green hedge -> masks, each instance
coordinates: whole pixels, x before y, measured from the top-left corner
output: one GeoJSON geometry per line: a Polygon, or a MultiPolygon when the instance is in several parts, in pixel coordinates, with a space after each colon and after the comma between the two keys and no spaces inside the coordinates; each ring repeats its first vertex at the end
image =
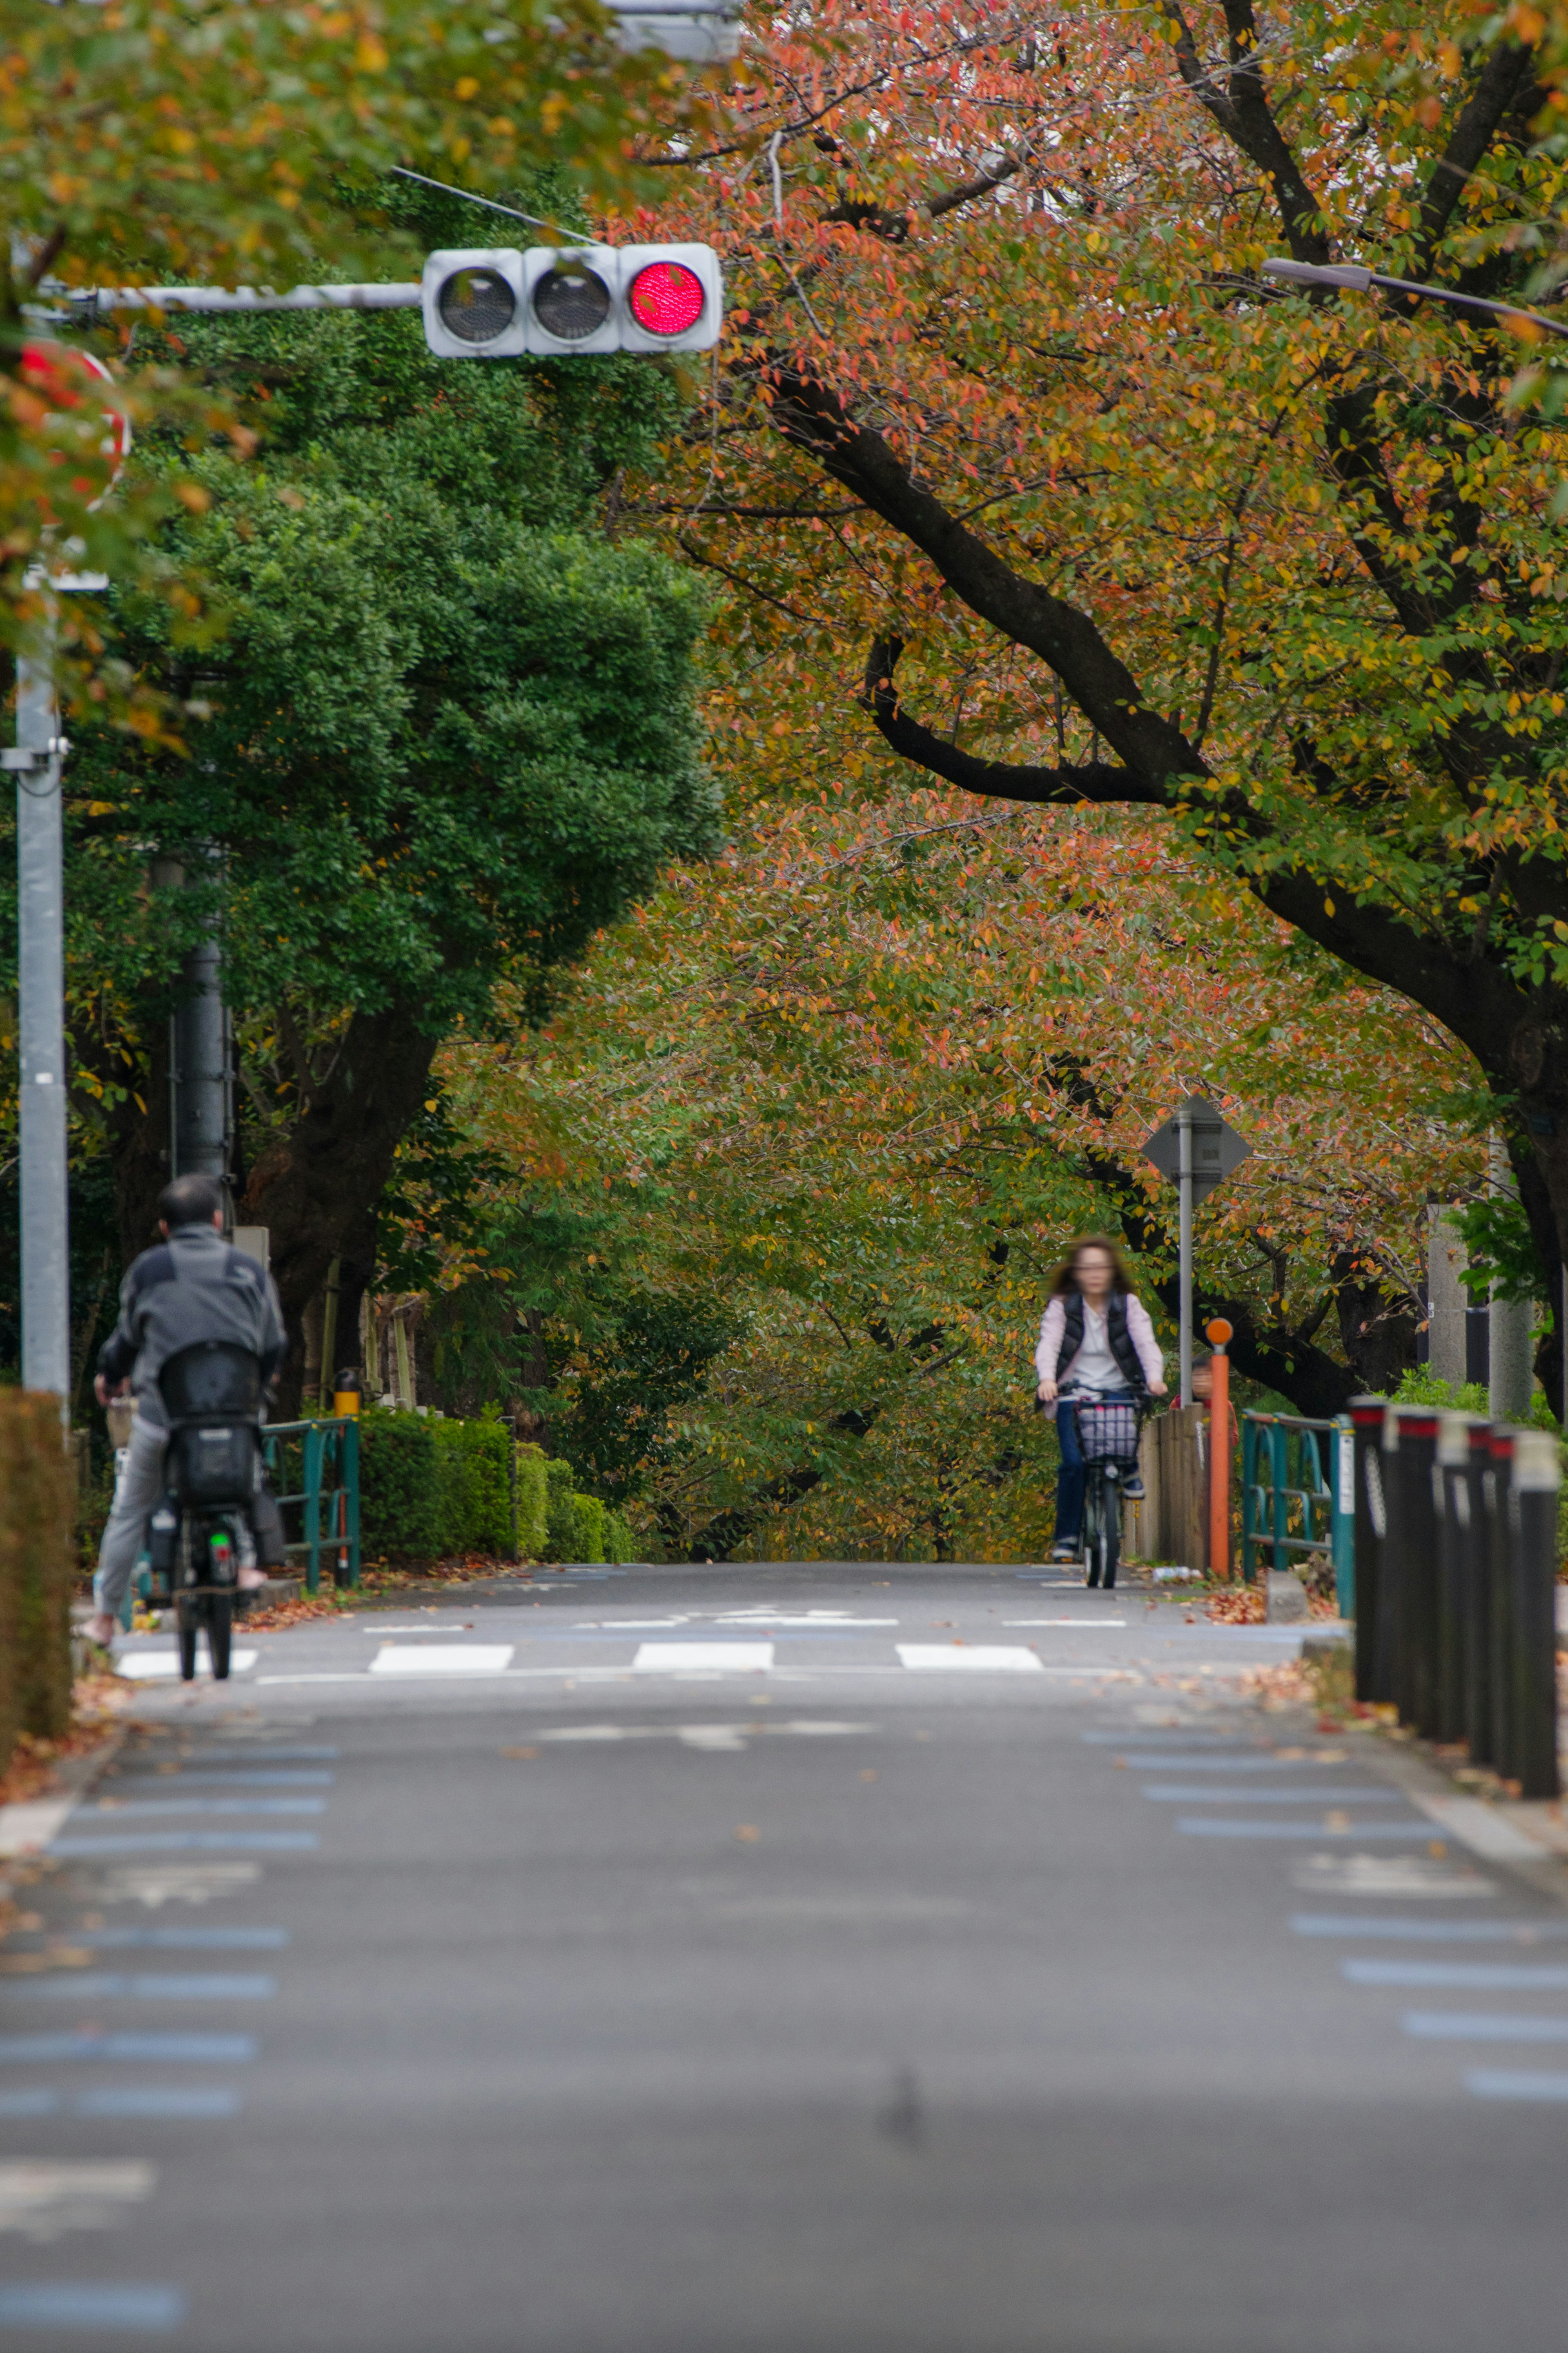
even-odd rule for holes
{"type": "Polygon", "coordinates": [[[74,1536],[75,1466],[64,1445],[58,1398],[52,1394],[0,1388],[0,1770],[8,1762],[19,1733],[56,1739],[68,1731],[71,1707],[70,1599],[76,1573],[74,1536]]]}
{"type": "Polygon", "coordinates": [[[432,1558],[477,1552],[509,1557],[512,1544],[510,1471],[510,1433],[498,1417],[465,1420],[438,1419],[409,1412],[370,1410],[360,1415],[361,1543],[369,1552],[432,1558]]]}
{"type": "MultiPolygon", "coordinates": [[[[375,1409],[360,1416],[361,1541],[367,1553],[427,1559],[477,1552],[509,1558],[513,1552],[510,1433],[498,1417],[459,1421],[375,1409]]],[[[626,1562],[636,1556],[636,1541],[626,1523],[600,1501],[575,1492],[572,1467],[525,1443],[515,1448],[517,1554],[524,1559],[581,1563],[626,1562]]]]}

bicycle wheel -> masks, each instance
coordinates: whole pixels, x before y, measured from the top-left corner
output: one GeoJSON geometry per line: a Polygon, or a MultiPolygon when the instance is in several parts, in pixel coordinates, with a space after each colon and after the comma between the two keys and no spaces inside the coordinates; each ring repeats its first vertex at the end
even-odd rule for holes
{"type": "Polygon", "coordinates": [[[207,1604],[207,1632],[212,1674],[216,1680],[226,1680],[229,1676],[234,1598],[228,1591],[212,1594],[207,1604]]]}
{"type": "Polygon", "coordinates": [[[1105,1483],[1102,1503],[1101,1538],[1101,1585],[1105,1589],[1115,1586],[1120,1556],[1120,1493],[1118,1482],[1107,1480],[1105,1483]]]}
{"type": "Polygon", "coordinates": [[[176,1599],[176,1627],[180,1672],[183,1680],[188,1682],[195,1680],[197,1645],[197,1606],[195,1597],[183,1594],[176,1599]]]}
{"type": "Polygon", "coordinates": [[[1083,1514],[1083,1541],[1087,1587],[1095,1588],[1100,1583],[1103,1492],[1101,1476],[1097,1465],[1086,1477],[1083,1514]]]}

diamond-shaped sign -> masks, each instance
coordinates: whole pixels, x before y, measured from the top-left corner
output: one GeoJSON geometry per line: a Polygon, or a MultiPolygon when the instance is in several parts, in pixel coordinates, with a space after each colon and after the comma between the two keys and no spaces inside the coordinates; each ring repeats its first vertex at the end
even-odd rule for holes
{"type": "MultiPolygon", "coordinates": [[[[1188,1098],[1184,1107],[1191,1115],[1193,1195],[1194,1203],[1202,1200],[1251,1155],[1251,1148],[1208,1099],[1194,1095],[1188,1098]]],[[[1174,1115],[1154,1131],[1142,1146],[1143,1155],[1161,1173],[1174,1180],[1178,1177],[1180,1163],[1180,1118],[1174,1115]]]]}

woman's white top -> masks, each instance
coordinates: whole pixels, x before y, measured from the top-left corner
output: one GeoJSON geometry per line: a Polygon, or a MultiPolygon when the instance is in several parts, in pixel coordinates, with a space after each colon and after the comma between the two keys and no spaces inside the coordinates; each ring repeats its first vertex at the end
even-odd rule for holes
{"type": "MultiPolygon", "coordinates": [[[[1126,1378],[1110,1349],[1105,1312],[1096,1310],[1084,1299],[1084,1334],[1081,1345],[1069,1363],[1058,1370],[1058,1360],[1065,1335],[1066,1301],[1056,1296],[1047,1304],[1035,1356],[1038,1379],[1057,1379],[1062,1384],[1100,1391],[1125,1388],[1126,1378]]],[[[1128,1293],[1124,1299],[1129,1336],[1149,1383],[1163,1378],[1163,1361],[1150,1318],[1136,1295],[1128,1293]]]]}

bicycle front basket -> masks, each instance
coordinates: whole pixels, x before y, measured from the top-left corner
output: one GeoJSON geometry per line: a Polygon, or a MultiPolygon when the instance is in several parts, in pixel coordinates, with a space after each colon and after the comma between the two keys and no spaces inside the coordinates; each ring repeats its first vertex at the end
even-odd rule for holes
{"type": "Polygon", "coordinates": [[[1128,1403],[1097,1403],[1082,1398],[1075,1402],[1081,1453],[1086,1461],[1115,1461],[1131,1462],[1136,1460],[1138,1446],[1138,1412],[1135,1405],[1128,1403]]]}

